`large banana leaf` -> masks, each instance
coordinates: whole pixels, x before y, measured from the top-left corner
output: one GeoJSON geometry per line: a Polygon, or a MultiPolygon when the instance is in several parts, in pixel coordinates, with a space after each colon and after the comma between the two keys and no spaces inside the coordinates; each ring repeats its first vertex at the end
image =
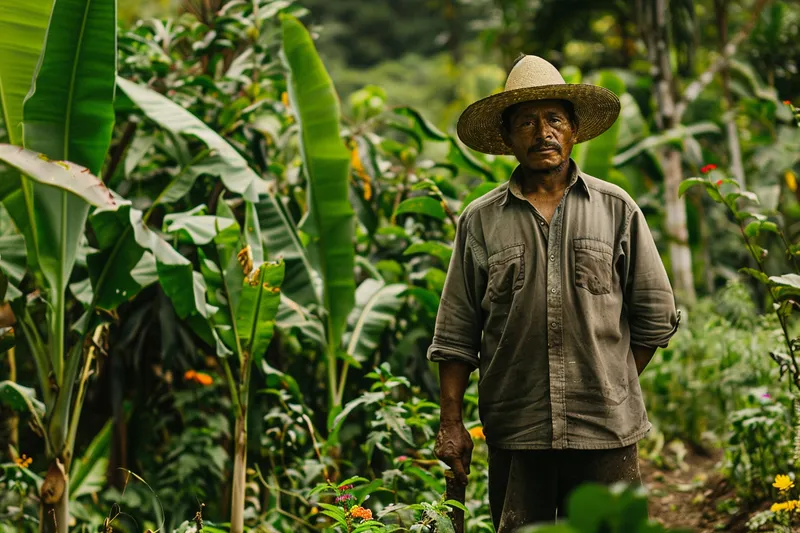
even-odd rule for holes
{"type": "Polygon", "coordinates": [[[350,154],[340,138],[339,125],[340,118],[338,98],[332,82],[317,53],[308,31],[297,19],[288,15],[282,15],[283,44],[282,57],[288,69],[288,92],[300,129],[300,144],[304,169],[308,182],[308,216],[302,229],[312,237],[312,245],[324,282],[323,301],[330,316],[329,343],[339,346],[348,315],[354,304],[355,287],[354,276],[354,212],[349,201],[348,186],[350,167],[350,154]]]}
{"type": "Polygon", "coordinates": [[[42,47],[52,6],[54,0],[0,0],[0,65],[0,91],[6,127],[11,143],[19,146],[22,142],[23,102],[30,89],[36,67],[42,47]]]}
{"type": "MultiPolygon", "coordinates": [[[[0,101],[3,111],[5,124],[11,144],[22,145],[23,101],[30,90],[39,57],[43,44],[52,6],[54,0],[0,0],[0,65],[0,101]]],[[[29,207],[32,200],[30,187],[22,190],[19,171],[11,170],[0,172],[0,198],[20,231],[25,237],[25,242],[28,248],[28,261],[33,272],[38,268],[33,232],[32,211],[29,207]]]]}
{"type": "Polygon", "coordinates": [[[364,362],[374,353],[386,328],[394,321],[405,300],[404,295],[408,288],[406,284],[386,284],[374,279],[367,279],[359,285],[356,294],[356,305],[350,317],[351,326],[345,340],[347,346],[346,350],[357,362],[364,362]]]}
{"type": "MultiPolygon", "coordinates": [[[[54,5],[32,88],[23,105],[23,140],[26,148],[41,152],[51,159],[68,160],[86,167],[88,173],[99,174],[110,143],[114,120],[113,102],[116,72],[116,0],[57,0],[54,5]]],[[[64,300],[68,282],[75,260],[79,240],[83,234],[89,206],[83,199],[67,191],[33,182],[33,229],[38,265],[48,287],[48,298],[52,311],[49,315],[51,361],[56,385],[70,384],[64,390],[70,390],[78,368],[76,355],[64,371],[62,366],[65,356],[63,341],[65,326],[64,300]]],[[[65,426],[71,393],[59,394],[50,432],[57,451],[66,432],[65,426]]]]}
{"type": "Polygon", "coordinates": [[[182,319],[192,315],[208,316],[209,310],[205,300],[205,288],[200,277],[196,276],[191,262],[180,254],[164,239],[144,223],[142,212],[131,207],[130,203],[125,201],[115,209],[97,210],[90,219],[100,250],[88,256],[87,261],[94,294],[94,303],[98,308],[111,310],[133,297],[146,286],[158,279],[164,291],[172,302],[176,312],[182,319]]]}
{"type": "Polygon", "coordinates": [[[144,113],[148,118],[175,135],[184,135],[197,137],[214,153],[202,163],[194,166],[195,171],[203,172],[220,177],[227,189],[243,196],[250,201],[257,201],[259,192],[264,188],[264,182],[248,165],[244,157],[217,133],[210,128],[193,114],[164,96],[150,89],[120,77],[117,81],[119,87],[144,113]]]}

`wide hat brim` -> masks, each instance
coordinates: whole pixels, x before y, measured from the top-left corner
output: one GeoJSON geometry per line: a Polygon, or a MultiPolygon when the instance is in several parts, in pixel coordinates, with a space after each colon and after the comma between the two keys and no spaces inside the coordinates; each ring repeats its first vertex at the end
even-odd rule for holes
{"type": "Polygon", "coordinates": [[[504,142],[501,132],[503,111],[510,106],[526,101],[559,99],[569,101],[573,104],[578,127],[575,143],[584,142],[600,135],[613,125],[619,115],[621,107],[619,98],[611,91],[603,87],[589,84],[568,84],[567,83],[520,88],[501,92],[482,99],[469,106],[460,116],[457,126],[457,134],[464,144],[477,151],[488,154],[501,155],[509,155],[513,153],[509,146],[504,142]]]}

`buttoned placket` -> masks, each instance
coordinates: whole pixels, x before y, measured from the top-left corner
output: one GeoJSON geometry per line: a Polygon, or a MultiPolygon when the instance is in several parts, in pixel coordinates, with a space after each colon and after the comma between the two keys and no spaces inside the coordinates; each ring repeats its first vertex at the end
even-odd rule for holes
{"type": "Polygon", "coordinates": [[[566,188],[549,225],[535,208],[531,205],[547,243],[547,256],[549,260],[546,266],[547,276],[547,346],[549,373],[552,437],[552,447],[558,449],[566,448],[568,444],[567,433],[567,420],[565,392],[566,387],[565,360],[563,346],[563,324],[562,271],[562,233],[565,201],[572,186],[566,188]]]}

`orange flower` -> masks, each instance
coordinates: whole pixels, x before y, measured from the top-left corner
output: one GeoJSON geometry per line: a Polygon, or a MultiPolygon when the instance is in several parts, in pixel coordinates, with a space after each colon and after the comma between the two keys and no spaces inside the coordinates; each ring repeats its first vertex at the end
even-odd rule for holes
{"type": "Polygon", "coordinates": [[[364,508],[360,506],[354,506],[350,511],[351,516],[365,520],[371,520],[373,516],[372,515],[372,511],[368,509],[364,508]]]}
{"type": "Polygon", "coordinates": [[[191,381],[192,381],[196,380],[197,372],[193,370],[189,370],[185,372],[184,376],[184,380],[191,381]]]}
{"type": "Polygon", "coordinates": [[[21,456],[15,459],[15,464],[21,468],[28,468],[32,462],[32,458],[28,457],[26,454],[22,454],[21,456]]]}
{"type": "Polygon", "coordinates": [[[196,382],[204,386],[212,385],[213,381],[213,380],[211,376],[205,373],[197,373],[195,379],[196,382]]]}
{"type": "Polygon", "coordinates": [[[792,105],[790,100],[784,100],[783,103],[785,105],[792,105]]]}
{"type": "Polygon", "coordinates": [[[483,427],[481,426],[477,426],[469,430],[469,433],[473,439],[485,440],[486,438],[484,434],[483,427]]]}

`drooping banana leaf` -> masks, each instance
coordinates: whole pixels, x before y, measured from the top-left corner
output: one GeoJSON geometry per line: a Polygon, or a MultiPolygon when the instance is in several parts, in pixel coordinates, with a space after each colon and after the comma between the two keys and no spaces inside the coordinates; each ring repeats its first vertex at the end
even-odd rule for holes
{"type": "Polygon", "coordinates": [[[404,284],[386,284],[374,279],[367,279],[359,285],[356,294],[356,305],[350,317],[350,328],[345,337],[347,353],[360,363],[366,361],[376,350],[384,331],[396,318],[398,312],[405,302],[404,293],[409,287],[404,284]]]}
{"type": "Polygon", "coordinates": [[[175,135],[184,135],[197,137],[214,153],[202,162],[194,166],[194,171],[203,172],[220,177],[227,189],[241,195],[250,201],[256,201],[264,185],[263,181],[248,165],[244,157],[219,135],[193,114],[164,96],[148,88],[118,77],[118,86],[144,113],[148,118],[175,135]]]}
{"type": "Polygon", "coordinates": [[[350,154],[340,138],[339,124],[340,120],[339,102],[333,84],[318,55],[308,31],[295,17],[282,15],[283,44],[282,57],[288,71],[288,92],[300,129],[300,144],[304,169],[308,183],[308,200],[309,212],[302,229],[312,237],[311,245],[323,279],[323,302],[330,315],[329,342],[339,347],[348,315],[354,304],[355,285],[354,278],[354,212],[349,201],[350,154]]]}
{"type": "Polygon", "coordinates": [[[193,271],[192,263],[175,250],[168,242],[144,224],[142,212],[131,207],[130,202],[122,202],[116,209],[97,210],[90,219],[101,251],[88,255],[87,260],[96,306],[101,309],[111,310],[134,296],[146,286],[154,281],[153,270],[167,295],[172,302],[177,315],[182,318],[195,314],[207,317],[208,311],[204,293],[205,287],[198,287],[198,278],[193,271]]]}

